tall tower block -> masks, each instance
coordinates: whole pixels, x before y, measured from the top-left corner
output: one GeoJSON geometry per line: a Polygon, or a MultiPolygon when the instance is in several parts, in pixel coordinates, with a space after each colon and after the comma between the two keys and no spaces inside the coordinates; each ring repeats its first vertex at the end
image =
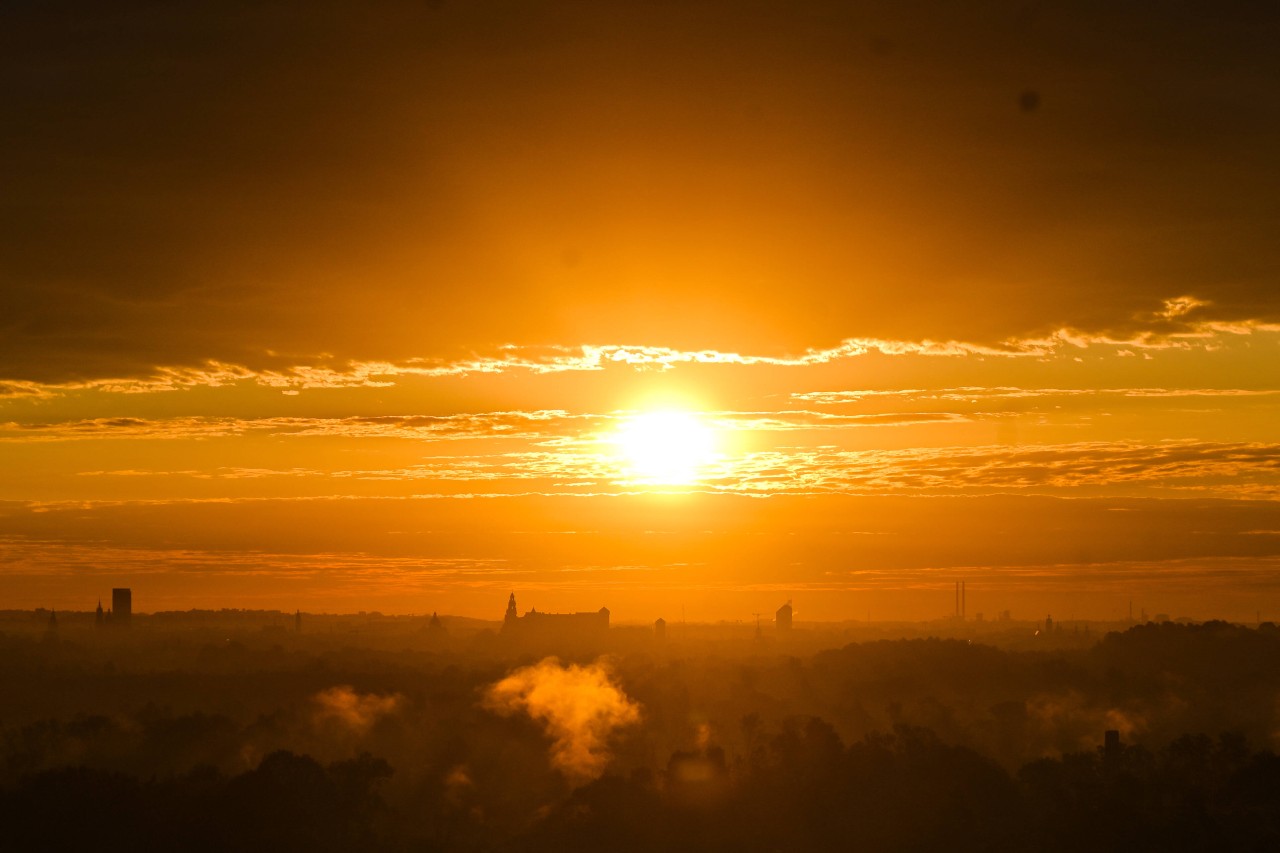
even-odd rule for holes
{"type": "Polygon", "coordinates": [[[111,620],[113,625],[126,626],[130,624],[132,612],[132,597],[130,588],[112,588],[112,611],[111,620]]]}
{"type": "Polygon", "coordinates": [[[778,609],[775,614],[775,627],[776,631],[784,633],[791,631],[793,626],[793,610],[791,602],[789,601],[778,609]]]}

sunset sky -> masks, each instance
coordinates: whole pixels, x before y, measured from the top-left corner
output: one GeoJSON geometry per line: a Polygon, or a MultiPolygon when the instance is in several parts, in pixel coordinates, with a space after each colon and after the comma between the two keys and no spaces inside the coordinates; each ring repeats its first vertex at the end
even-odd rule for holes
{"type": "Polygon", "coordinates": [[[455,614],[500,619],[509,591],[540,611],[610,608],[617,621],[750,619],[793,598],[799,620],[934,618],[950,614],[954,581],[968,581],[968,614],[1114,618],[1139,607],[1176,616],[1280,619],[1280,22],[1260,3],[373,2],[361,3],[29,3],[6,14],[0,66],[0,608],[90,609],[115,586],[132,586],[137,611],[219,607],[455,614]]]}

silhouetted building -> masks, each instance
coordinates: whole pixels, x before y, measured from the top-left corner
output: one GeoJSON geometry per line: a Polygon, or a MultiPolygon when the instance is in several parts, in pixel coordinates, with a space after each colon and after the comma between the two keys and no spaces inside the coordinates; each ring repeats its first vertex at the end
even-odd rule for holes
{"type": "Polygon", "coordinates": [[[666,633],[666,620],[662,618],[658,618],[654,624],[654,633],[656,638],[660,640],[665,639],[666,633]]]}
{"type": "Polygon", "coordinates": [[[112,588],[112,608],[111,623],[115,626],[127,626],[131,623],[132,603],[131,588],[112,588]]]}
{"type": "Polygon", "coordinates": [[[1047,635],[1053,632],[1055,625],[1051,615],[1046,617],[1044,630],[1047,635]]]}
{"type": "Polygon", "coordinates": [[[437,650],[446,649],[450,643],[449,631],[437,613],[433,611],[425,625],[421,630],[421,634],[426,647],[437,650]]]}
{"type": "Polygon", "coordinates": [[[105,619],[104,611],[101,603],[101,599],[99,599],[95,614],[95,626],[100,628],[104,625],[105,619]]]}
{"type": "Polygon", "coordinates": [[[564,641],[601,640],[608,633],[610,612],[605,606],[594,612],[578,612],[565,614],[538,612],[535,607],[523,616],[518,616],[514,594],[511,593],[504,618],[502,633],[523,640],[552,641],[564,641]]]}
{"type": "Polygon", "coordinates": [[[793,626],[793,609],[790,601],[789,601],[777,610],[775,616],[775,627],[778,632],[790,632],[793,626]]]}
{"type": "Polygon", "coordinates": [[[442,636],[447,634],[447,630],[434,610],[427,626],[430,634],[442,636]]]}
{"type": "Polygon", "coordinates": [[[302,620],[300,610],[299,608],[295,613],[294,628],[295,626],[295,633],[301,633],[302,627],[302,620]]]}
{"type": "Polygon", "coordinates": [[[1104,734],[1103,759],[1104,765],[1109,768],[1114,768],[1120,760],[1123,749],[1120,739],[1120,732],[1117,730],[1107,730],[1104,734]]]}

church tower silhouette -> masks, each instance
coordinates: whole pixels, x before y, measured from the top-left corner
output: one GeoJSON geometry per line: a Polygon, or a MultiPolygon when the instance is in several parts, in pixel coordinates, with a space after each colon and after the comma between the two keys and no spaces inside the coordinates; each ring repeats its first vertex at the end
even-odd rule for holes
{"type": "Polygon", "coordinates": [[[504,630],[513,626],[517,623],[518,617],[517,607],[514,592],[511,592],[504,618],[503,626],[504,630]]]}

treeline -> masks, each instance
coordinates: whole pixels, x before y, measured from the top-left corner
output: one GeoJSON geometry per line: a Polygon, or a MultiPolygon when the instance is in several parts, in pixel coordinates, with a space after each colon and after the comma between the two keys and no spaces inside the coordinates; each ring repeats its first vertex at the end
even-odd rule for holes
{"type": "Polygon", "coordinates": [[[608,749],[605,777],[584,784],[555,766],[556,734],[531,713],[496,714],[484,700],[486,688],[537,657],[502,660],[355,648],[314,652],[167,637],[161,649],[142,644],[102,661],[56,645],[0,648],[0,820],[14,849],[61,849],[97,838],[97,849],[234,850],[487,850],[620,849],[876,850],[1279,849],[1276,808],[1280,795],[1274,748],[1280,723],[1280,630],[1209,623],[1139,626],[1082,650],[1014,653],[959,640],[900,640],[854,644],[805,657],[760,652],[747,643],[738,654],[684,654],[679,649],[622,656],[601,664],[610,684],[641,710],[638,722],[586,732],[588,748],[608,749]],[[1098,751],[1109,728],[1121,731],[1123,748],[1106,758],[1098,751]]]}
{"type": "Polygon", "coordinates": [[[1259,851],[1280,849],[1280,759],[1268,751],[1252,751],[1239,736],[1186,736],[1155,752],[1125,746],[1107,755],[1098,750],[1038,760],[1012,774],[972,750],[943,743],[927,730],[904,728],[844,746],[827,722],[797,720],[755,753],[745,774],[733,773],[716,747],[674,756],[661,777],[606,778],[580,789],[512,847],[523,851],[588,850],[606,844],[612,850],[787,851],[863,850],[868,851],[1259,851]]]}
{"type": "Polygon", "coordinates": [[[661,772],[634,771],[626,777],[609,775],[585,785],[503,837],[483,830],[483,815],[452,813],[446,802],[424,803],[417,814],[395,814],[380,794],[393,769],[387,761],[366,755],[324,766],[311,758],[283,751],[270,754],[253,770],[228,777],[207,766],[163,779],[142,779],[111,771],[74,767],[31,774],[0,794],[0,823],[13,850],[126,849],[136,851],[553,851],[862,851],[1269,851],[1280,849],[1280,759],[1268,751],[1254,751],[1238,736],[1185,736],[1154,753],[1134,746],[1036,760],[1011,775],[993,761],[966,748],[945,744],[927,730],[902,728],[845,746],[826,721],[792,719],[773,737],[757,745],[748,762],[733,768],[716,745],[675,753],[661,772]]]}
{"type": "Polygon", "coordinates": [[[17,786],[0,794],[0,822],[9,850],[228,851],[340,851],[379,850],[383,845],[372,827],[381,803],[375,784],[392,773],[387,762],[367,756],[323,766],[311,758],[283,751],[266,756],[256,769],[228,778],[207,765],[170,778],[143,780],[117,772],[78,766],[26,775],[17,786]]]}

